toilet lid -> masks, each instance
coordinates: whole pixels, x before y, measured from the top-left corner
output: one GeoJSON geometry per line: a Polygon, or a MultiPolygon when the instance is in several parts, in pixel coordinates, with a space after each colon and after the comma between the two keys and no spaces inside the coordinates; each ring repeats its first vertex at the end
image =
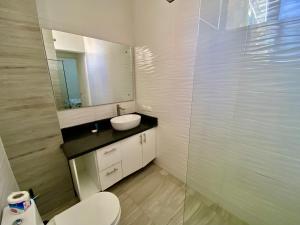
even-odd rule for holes
{"type": "Polygon", "coordinates": [[[119,216],[120,212],[120,205],[119,200],[114,194],[107,192],[100,192],[82,201],[74,206],[70,208],[58,215],[54,217],[55,224],[58,225],[111,225],[115,223],[119,216]]]}

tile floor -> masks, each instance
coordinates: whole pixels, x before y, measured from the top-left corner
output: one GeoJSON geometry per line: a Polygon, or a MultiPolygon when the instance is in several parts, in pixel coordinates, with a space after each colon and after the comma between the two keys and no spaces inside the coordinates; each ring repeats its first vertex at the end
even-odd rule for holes
{"type": "MultiPolygon", "coordinates": [[[[236,218],[216,204],[210,201],[196,192],[190,189],[185,194],[185,185],[180,181],[156,165],[152,163],[145,168],[126,178],[107,190],[116,194],[120,200],[122,211],[120,225],[183,225],[183,216],[185,221],[184,225],[248,225],[237,218],[236,218]]],[[[56,214],[77,203],[78,200],[75,200],[48,215],[47,218],[51,218],[54,212],[56,214]]]]}
{"type": "Polygon", "coordinates": [[[212,202],[208,199],[196,192],[190,189],[188,189],[186,193],[185,207],[184,214],[184,225],[247,225],[247,224],[231,214],[219,206],[219,205],[212,202]]]}
{"type": "MultiPolygon", "coordinates": [[[[156,165],[151,163],[149,166],[138,172],[128,177],[114,186],[107,190],[116,194],[120,199],[122,211],[121,221],[120,225],[182,225],[183,223],[184,206],[185,198],[185,185],[180,181],[156,165]]],[[[248,225],[243,222],[212,202],[207,199],[196,192],[189,189],[186,194],[187,194],[186,200],[185,221],[184,225],[248,225]]]]}
{"type": "Polygon", "coordinates": [[[108,190],[109,191],[115,193],[120,199],[122,211],[121,221],[121,225],[176,225],[182,224],[183,218],[183,211],[185,195],[185,188],[184,184],[154,164],[151,164],[141,171],[130,176],[108,190]]]}

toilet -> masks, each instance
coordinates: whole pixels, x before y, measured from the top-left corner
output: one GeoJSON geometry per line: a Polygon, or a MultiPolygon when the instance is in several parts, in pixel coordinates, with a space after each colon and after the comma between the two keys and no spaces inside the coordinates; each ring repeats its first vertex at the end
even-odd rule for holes
{"type": "MultiPolygon", "coordinates": [[[[120,203],[118,197],[111,193],[107,192],[100,192],[84,200],[68,209],[57,215],[46,224],[49,225],[118,225],[120,220],[121,214],[121,210],[120,203]]],[[[2,221],[1,225],[12,225],[18,219],[23,219],[22,225],[43,225],[40,215],[33,200],[32,205],[24,214],[16,215],[12,215],[7,208],[4,209],[2,221]]]]}

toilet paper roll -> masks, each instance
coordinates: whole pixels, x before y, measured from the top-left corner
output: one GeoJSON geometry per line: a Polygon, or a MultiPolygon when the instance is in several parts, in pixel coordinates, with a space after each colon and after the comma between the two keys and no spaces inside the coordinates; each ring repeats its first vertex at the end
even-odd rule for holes
{"type": "Polygon", "coordinates": [[[10,210],[13,214],[19,214],[23,213],[30,207],[31,203],[29,193],[25,191],[22,191],[18,192],[14,192],[9,195],[7,199],[10,210]]]}

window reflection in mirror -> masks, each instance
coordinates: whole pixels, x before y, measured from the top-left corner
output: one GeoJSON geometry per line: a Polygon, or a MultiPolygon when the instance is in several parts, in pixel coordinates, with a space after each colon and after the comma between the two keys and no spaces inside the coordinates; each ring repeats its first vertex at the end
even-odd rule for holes
{"type": "Polygon", "coordinates": [[[45,48],[49,66],[50,74],[56,105],[58,110],[62,110],[121,102],[133,100],[134,95],[133,86],[133,55],[132,48],[128,46],[87,37],[67,33],[58,31],[43,29],[43,33],[45,48]]]}
{"type": "Polygon", "coordinates": [[[272,21],[291,19],[300,19],[300,0],[226,0],[223,2],[225,9],[227,6],[226,13],[226,29],[229,30],[263,23],[267,22],[272,21]]]}
{"type": "Polygon", "coordinates": [[[268,10],[268,6],[269,4],[268,0],[228,0],[227,11],[227,18],[226,29],[229,29],[228,30],[246,26],[251,25],[262,23],[267,21],[268,10]],[[240,10],[235,10],[238,9],[240,10]]]}

